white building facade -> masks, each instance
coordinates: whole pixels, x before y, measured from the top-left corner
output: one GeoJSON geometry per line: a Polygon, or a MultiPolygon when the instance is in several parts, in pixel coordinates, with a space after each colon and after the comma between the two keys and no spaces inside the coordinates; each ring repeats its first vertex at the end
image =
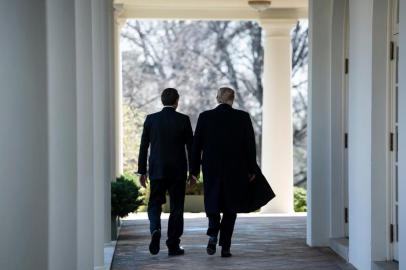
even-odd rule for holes
{"type": "Polygon", "coordinates": [[[335,0],[329,1],[315,0],[309,2],[310,53],[309,92],[309,124],[310,128],[308,149],[309,161],[309,185],[308,244],[312,246],[330,246],[336,249],[338,243],[346,242],[345,238],[349,239],[343,255],[358,269],[375,269],[383,261],[399,261],[399,269],[406,269],[406,263],[402,255],[406,255],[405,231],[406,225],[406,201],[403,194],[406,190],[406,113],[406,82],[402,74],[406,61],[402,48],[406,26],[406,1],[356,0],[335,0]]]}
{"type": "Polygon", "coordinates": [[[292,137],[290,89],[290,32],[296,20],[308,17],[310,30],[308,166],[308,206],[307,243],[311,246],[330,246],[357,268],[363,270],[375,269],[382,262],[398,261],[399,270],[406,267],[406,221],[406,138],[406,76],[406,48],[406,0],[274,0],[271,10],[261,13],[251,10],[245,1],[232,1],[130,0],[115,1],[109,0],[16,0],[0,2],[0,269],[70,270],[105,269],[104,245],[111,242],[110,183],[122,171],[121,120],[121,80],[119,36],[121,27],[127,18],[172,19],[258,19],[265,31],[264,45],[265,51],[263,117],[263,168],[279,196],[272,204],[264,208],[263,212],[288,213],[293,211],[293,194],[292,137]]]}

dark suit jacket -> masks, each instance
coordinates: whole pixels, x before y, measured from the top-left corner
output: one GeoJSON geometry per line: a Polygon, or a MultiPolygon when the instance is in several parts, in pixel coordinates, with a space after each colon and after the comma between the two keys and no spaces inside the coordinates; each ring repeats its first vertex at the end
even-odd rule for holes
{"type": "Polygon", "coordinates": [[[256,173],[257,169],[256,156],[256,149],[254,133],[250,117],[248,113],[243,111],[234,109],[230,106],[226,104],[222,104],[214,109],[202,113],[199,117],[195,133],[192,154],[192,163],[191,174],[198,175],[200,171],[200,165],[202,164],[204,182],[205,208],[207,213],[215,213],[227,211],[234,212],[246,212],[247,206],[247,191],[249,187],[249,175],[256,173]]]}
{"type": "Polygon", "coordinates": [[[186,149],[190,158],[193,137],[193,133],[189,117],[186,115],[179,113],[172,107],[164,107],[162,111],[152,114],[147,116],[144,125],[141,141],[138,164],[138,173],[142,174],[146,174],[147,170],[147,163],[148,149],[150,145],[149,168],[149,178],[153,180],[156,179],[169,179],[179,180],[187,178],[187,160],[186,149]]]}

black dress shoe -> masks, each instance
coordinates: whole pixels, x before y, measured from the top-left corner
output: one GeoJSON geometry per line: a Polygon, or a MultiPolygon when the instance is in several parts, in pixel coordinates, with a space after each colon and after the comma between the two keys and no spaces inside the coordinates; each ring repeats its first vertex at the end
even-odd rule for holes
{"type": "Polygon", "coordinates": [[[221,257],[225,258],[233,256],[232,255],[230,251],[230,248],[222,248],[221,255],[221,257]]]}
{"type": "Polygon", "coordinates": [[[152,255],[155,255],[159,253],[160,249],[160,244],[161,232],[160,230],[156,230],[152,233],[151,240],[149,247],[149,250],[152,255]]]}
{"type": "Polygon", "coordinates": [[[210,237],[208,243],[207,247],[206,251],[207,249],[207,254],[210,255],[214,255],[216,253],[217,237],[210,237]]]}
{"type": "Polygon", "coordinates": [[[184,255],[185,252],[183,248],[178,246],[179,247],[173,248],[168,248],[168,256],[175,256],[184,255]]]}

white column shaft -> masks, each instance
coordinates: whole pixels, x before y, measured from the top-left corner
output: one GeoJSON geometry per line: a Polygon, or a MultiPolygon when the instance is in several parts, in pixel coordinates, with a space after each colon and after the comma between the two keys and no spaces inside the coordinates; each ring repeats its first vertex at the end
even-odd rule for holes
{"type": "Polygon", "coordinates": [[[77,198],[78,202],[77,209],[78,213],[77,224],[77,269],[92,269],[94,261],[94,196],[93,157],[93,88],[92,75],[93,71],[92,60],[92,27],[91,0],[75,0],[76,21],[75,25],[76,31],[76,66],[77,88],[77,122],[78,150],[77,157],[78,175],[77,198]]]}
{"type": "Polygon", "coordinates": [[[67,270],[76,269],[77,225],[77,161],[76,100],[76,88],[75,15],[74,2],[67,0],[47,0],[46,5],[47,41],[48,81],[48,132],[49,146],[48,150],[49,156],[49,195],[48,199],[49,207],[49,252],[48,265],[49,269],[67,270]]]}
{"type": "Polygon", "coordinates": [[[108,114],[107,110],[108,98],[108,86],[106,79],[108,75],[107,64],[108,60],[106,54],[107,41],[105,38],[105,25],[104,1],[92,0],[92,33],[93,45],[92,49],[93,65],[93,116],[94,132],[93,134],[94,176],[94,265],[95,269],[103,269],[104,265],[104,249],[105,235],[107,232],[105,224],[106,209],[105,200],[106,195],[105,190],[108,178],[109,165],[106,159],[108,152],[108,130],[107,132],[108,123],[107,118],[108,114]]]}
{"type": "Polygon", "coordinates": [[[0,112],[0,213],[0,269],[47,269],[48,247],[48,202],[47,103],[46,29],[45,21],[46,11],[45,1],[13,0],[15,1],[0,1],[0,112]]]}
{"type": "Polygon", "coordinates": [[[290,32],[294,23],[293,21],[271,21],[261,23],[265,29],[264,78],[263,103],[262,166],[263,172],[270,182],[277,195],[275,199],[268,205],[262,209],[263,212],[288,213],[293,211],[293,146],[292,123],[291,100],[291,39],[290,32]]]}
{"type": "Polygon", "coordinates": [[[106,116],[105,120],[107,123],[106,129],[107,139],[106,143],[107,151],[105,157],[107,178],[105,184],[105,229],[105,243],[111,243],[111,183],[115,178],[115,106],[114,64],[114,12],[112,0],[103,0],[103,17],[104,35],[103,37],[105,41],[104,54],[106,59],[105,74],[105,80],[107,95],[106,116]]]}
{"type": "MultiPolygon", "coordinates": [[[[398,144],[399,152],[399,188],[398,192],[403,195],[399,195],[399,228],[400,232],[399,237],[399,254],[406,254],[406,196],[403,194],[406,194],[406,118],[406,76],[400,76],[399,81],[399,131],[398,130],[399,138],[399,146],[398,144]]],[[[406,74],[406,4],[406,0],[401,0],[400,3],[400,53],[399,74],[406,74]]],[[[399,269],[406,269],[406,259],[404,256],[400,256],[399,260],[399,269]]]]}
{"type": "Polygon", "coordinates": [[[372,124],[373,76],[373,57],[373,28],[372,24],[373,16],[377,13],[374,9],[375,4],[373,0],[361,0],[359,1],[349,1],[350,26],[349,49],[349,134],[348,159],[349,185],[349,234],[350,238],[349,247],[349,261],[358,269],[371,269],[372,253],[371,246],[372,240],[371,211],[373,211],[371,198],[372,190],[372,177],[371,173],[372,169],[372,136],[373,128],[372,124]]]}
{"type": "Polygon", "coordinates": [[[308,208],[307,221],[307,243],[312,246],[325,246],[329,244],[330,218],[331,155],[331,85],[330,81],[331,71],[331,39],[332,13],[332,0],[310,0],[309,5],[309,82],[308,129],[307,156],[308,160],[307,203],[308,208]]]}
{"type": "Polygon", "coordinates": [[[123,21],[116,15],[114,26],[114,62],[115,84],[114,98],[115,124],[115,175],[120,176],[123,172],[123,130],[122,93],[122,58],[121,53],[120,40],[121,30],[123,26],[123,21]]]}

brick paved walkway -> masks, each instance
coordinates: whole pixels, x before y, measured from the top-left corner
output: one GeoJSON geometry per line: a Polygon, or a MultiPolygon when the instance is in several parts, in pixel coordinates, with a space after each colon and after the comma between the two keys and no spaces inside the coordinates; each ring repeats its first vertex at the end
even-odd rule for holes
{"type": "MultiPolygon", "coordinates": [[[[292,270],[297,269],[306,270],[329,269],[354,269],[330,250],[326,248],[309,248],[305,243],[305,217],[238,217],[231,251],[235,255],[231,258],[221,258],[218,251],[215,256],[208,256],[205,250],[207,242],[206,231],[207,221],[204,217],[185,219],[185,230],[181,245],[186,249],[186,255],[178,257],[168,257],[164,236],[161,240],[161,252],[156,256],[150,256],[148,249],[149,239],[148,220],[125,220],[123,224],[112,266],[113,270],[130,270],[181,269],[196,270],[211,269],[228,269],[232,270],[249,269],[265,270],[270,269],[287,269],[292,270]]],[[[163,219],[163,235],[165,235],[167,220],[163,219]]]]}

